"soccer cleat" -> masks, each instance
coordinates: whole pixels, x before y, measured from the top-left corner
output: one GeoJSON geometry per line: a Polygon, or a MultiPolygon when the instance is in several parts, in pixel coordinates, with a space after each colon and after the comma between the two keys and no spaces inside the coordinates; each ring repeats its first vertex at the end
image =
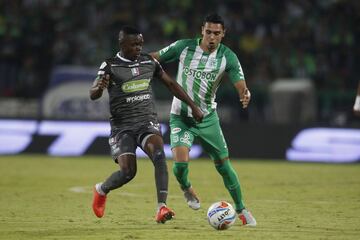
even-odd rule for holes
{"type": "Polygon", "coordinates": [[[258,224],[257,223],[255,219],[251,213],[251,212],[245,209],[243,209],[239,215],[239,219],[242,221],[242,225],[247,226],[254,227],[258,224]]]}
{"type": "Polygon", "coordinates": [[[175,215],[174,211],[173,211],[169,208],[165,207],[167,206],[162,206],[158,211],[156,215],[156,222],[158,223],[162,223],[164,224],[167,220],[171,220],[175,215]]]}
{"type": "Polygon", "coordinates": [[[95,214],[98,218],[100,218],[104,215],[106,199],[106,195],[100,195],[96,189],[96,185],[94,188],[93,194],[94,192],[93,201],[92,207],[95,214]]]}
{"type": "Polygon", "coordinates": [[[193,188],[191,186],[187,189],[183,189],[184,193],[184,196],[187,203],[189,207],[193,209],[194,210],[198,210],[200,207],[200,201],[195,192],[193,188]]]}

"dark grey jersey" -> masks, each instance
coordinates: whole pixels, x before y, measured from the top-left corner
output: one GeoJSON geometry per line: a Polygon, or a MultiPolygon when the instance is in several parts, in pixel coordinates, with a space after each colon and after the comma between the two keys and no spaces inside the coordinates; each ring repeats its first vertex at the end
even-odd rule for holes
{"type": "Polygon", "coordinates": [[[163,70],[160,64],[149,55],[147,54],[141,54],[136,61],[131,61],[122,57],[118,53],[115,57],[108,59],[101,64],[98,73],[98,77],[106,74],[110,74],[110,83],[108,89],[110,104],[110,110],[111,116],[110,120],[112,126],[119,126],[152,121],[157,123],[157,116],[154,105],[151,83],[154,77],[162,73],[163,70]]]}

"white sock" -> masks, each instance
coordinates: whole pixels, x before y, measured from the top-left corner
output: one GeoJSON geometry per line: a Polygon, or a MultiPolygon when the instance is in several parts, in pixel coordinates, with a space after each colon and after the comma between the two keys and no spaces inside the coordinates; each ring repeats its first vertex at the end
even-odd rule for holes
{"type": "Polygon", "coordinates": [[[159,211],[161,207],[166,206],[166,204],[162,202],[158,203],[157,211],[159,211]]]}
{"type": "Polygon", "coordinates": [[[95,186],[96,191],[101,195],[105,196],[106,194],[106,192],[105,194],[101,188],[102,184],[103,183],[97,183],[95,186]]]}

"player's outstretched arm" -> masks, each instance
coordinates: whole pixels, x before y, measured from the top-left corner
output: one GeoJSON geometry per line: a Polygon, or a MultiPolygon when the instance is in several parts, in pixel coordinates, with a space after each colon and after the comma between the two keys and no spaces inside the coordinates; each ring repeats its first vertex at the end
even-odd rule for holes
{"type": "Polygon", "coordinates": [[[242,103],[242,107],[246,109],[251,99],[251,94],[248,88],[247,88],[245,80],[240,80],[242,81],[237,81],[234,85],[237,90],[238,94],[239,94],[240,102],[242,103]]]}
{"type": "Polygon", "coordinates": [[[162,71],[161,72],[159,76],[159,77],[162,81],[173,94],[174,96],[183,101],[192,109],[192,114],[195,120],[199,122],[201,122],[203,118],[203,114],[199,107],[197,107],[193,101],[178,83],[171,78],[166,72],[162,71]]]}
{"type": "Polygon", "coordinates": [[[107,88],[109,84],[110,76],[111,75],[107,74],[105,75],[100,76],[102,77],[97,77],[94,81],[94,82],[90,90],[90,98],[91,100],[95,100],[101,97],[103,92],[103,90],[107,88]]]}

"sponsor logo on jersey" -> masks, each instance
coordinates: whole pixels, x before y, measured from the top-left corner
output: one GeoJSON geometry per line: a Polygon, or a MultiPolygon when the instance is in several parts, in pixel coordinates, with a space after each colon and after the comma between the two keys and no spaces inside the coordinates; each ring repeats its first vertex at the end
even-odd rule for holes
{"type": "Polygon", "coordinates": [[[136,101],[142,101],[147,100],[151,98],[150,94],[143,94],[145,95],[140,95],[129,97],[126,98],[126,103],[132,103],[136,101]]]}
{"type": "Polygon", "coordinates": [[[135,76],[141,75],[140,74],[139,68],[135,67],[133,68],[131,68],[132,75],[135,76]]]}
{"type": "Polygon", "coordinates": [[[175,127],[177,128],[173,128],[171,131],[172,134],[175,134],[180,132],[181,130],[181,128],[175,127]]]}
{"type": "Polygon", "coordinates": [[[139,79],[141,80],[136,80],[127,82],[122,85],[122,90],[127,93],[139,91],[148,89],[150,81],[150,79],[139,79]]]}
{"type": "Polygon", "coordinates": [[[187,76],[191,76],[195,78],[203,80],[212,81],[212,82],[216,80],[216,75],[218,74],[211,72],[207,72],[194,69],[192,69],[186,66],[186,67],[183,68],[183,73],[187,76]]]}

